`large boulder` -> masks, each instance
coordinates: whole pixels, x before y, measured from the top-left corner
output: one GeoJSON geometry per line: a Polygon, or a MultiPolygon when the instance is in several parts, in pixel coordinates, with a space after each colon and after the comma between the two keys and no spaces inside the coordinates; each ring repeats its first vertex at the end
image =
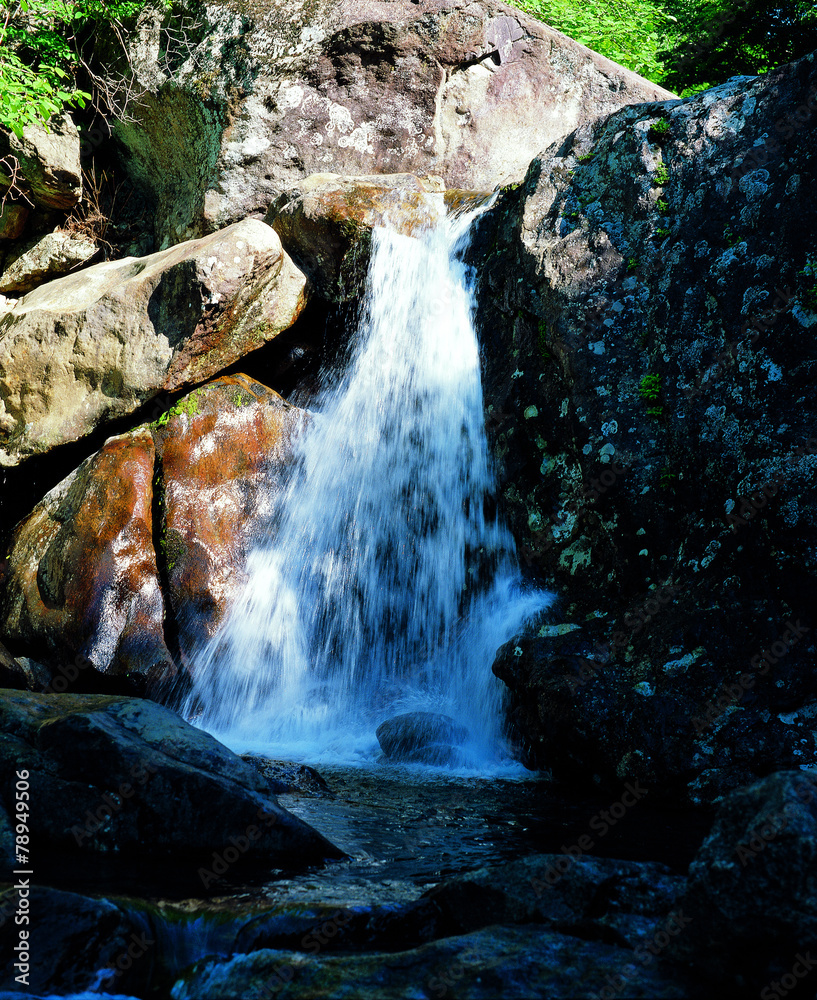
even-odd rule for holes
{"type": "Polygon", "coordinates": [[[731,793],[720,806],[712,829],[690,867],[688,887],[680,902],[691,923],[686,933],[673,942],[673,955],[696,967],[699,973],[725,993],[740,987],[743,995],[780,996],[809,995],[791,991],[813,968],[817,959],[812,950],[817,939],[817,779],[814,774],[795,771],[772,775],[755,784],[731,793]]]}
{"type": "Polygon", "coordinates": [[[15,527],[8,545],[8,562],[0,596],[3,637],[16,653],[49,664],[53,690],[111,688],[140,693],[186,678],[193,652],[217,627],[240,588],[246,554],[251,543],[268,529],[276,498],[287,475],[294,437],[304,424],[307,415],[255,380],[239,375],[220,378],[181,398],[152,424],[113,438],[54,489],[15,527]]]}
{"type": "Polygon", "coordinates": [[[206,380],[290,327],[305,305],[305,279],[282,249],[277,233],[259,220],[247,220],[199,240],[188,242],[145,258],[108,261],[48,283],[23,297],[0,321],[0,465],[14,466],[27,457],[84,437],[102,423],[132,413],[162,391],[175,391],[206,380]]]}
{"type": "MultiPolygon", "coordinates": [[[[489,428],[506,510],[530,574],[558,592],[560,616],[551,627],[593,626],[603,665],[591,665],[577,705],[545,706],[526,679],[543,673],[513,666],[505,651],[501,670],[526,718],[522,738],[532,746],[547,735],[555,711],[577,718],[598,752],[583,764],[586,779],[598,772],[601,743],[616,725],[600,689],[615,687],[637,715],[630,747],[619,736],[604,768],[608,774],[627,752],[653,758],[647,767],[695,777],[721,764],[715,744],[686,747],[673,763],[654,759],[681,749],[672,727],[695,737],[695,717],[709,730],[728,721],[743,732],[741,755],[762,731],[770,768],[814,760],[809,720],[784,739],[779,735],[817,695],[812,616],[817,575],[816,414],[808,388],[815,363],[817,262],[809,235],[817,215],[808,184],[815,171],[817,58],[813,55],[761,78],[739,78],[691,99],[630,107],[582,128],[536,157],[520,189],[503,193],[496,210],[480,220],[471,259],[484,262],[477,314],[483,345],[489,428]],[[657,718],[667,741],[649,736],[657,718]]],[[[762,773],[761,752],[745,775],[762,773]]]]}
{"type": "Polygon", "coordinates": [[[155,447],[149,428],[144,427],[108,440],[103,447],[49,493],[15,529],[8,544],[8,566],[0,603],[4,639],[18,652],[52,664],[62,679],[54,690],[80,678],[81,687],[91,682],[93,674],[118,679],[137,691],[176,672],[164,635],[165,602],[161,591],[154,544],[153,490],[155,447]]]}
{"type": "Polygon", "coordinates": [[[197,875],[203,891],[207,890],[236,863],[297,866],[342,854],[312,828],[283,809],[269,793],[267,784],[260,774],[208,734],[187,724],[176,713],[151,701],[99,695],[40,694],[4,690],[0,705],[0,795],[7,811],[14,809],[19,772],[27,772],[30,808],[25,812],[34,858],[53,852],[68,855],[173,858],[188,866],[187,876],[197,875]]]}
{"type": "Polygon", "coordinates": [[[89,262],[99,249],[94,241],[86,236],[74,236],[67,232],[55,231],[26,242],[12,253],[7,254],[2,262],[3,268],[0,278],[0,293],[12,293],[16,295],[30,291],[40,285],[70,272],[89,262]]]}
{"type": "Polygon", "coordinates": [[[131,177],[152,193],[158,241],[176,242],[254,214],[261,216],[281,192],[298,186],[307,175],[329,171],[348,175],[407,172],[442,176],[448,186],[479,189],[520,180],[533,155],[581,124],[625,105],[672,95],[517,10],[491,0],[370,0],[363,4],[340,4],[326,0],[308,5],[210,2],[196,6],[184,25],[184,45],[166,50],[162,9],[141,16],[131,35],[128,70],[143,93],[114,131],[131,177]]]}

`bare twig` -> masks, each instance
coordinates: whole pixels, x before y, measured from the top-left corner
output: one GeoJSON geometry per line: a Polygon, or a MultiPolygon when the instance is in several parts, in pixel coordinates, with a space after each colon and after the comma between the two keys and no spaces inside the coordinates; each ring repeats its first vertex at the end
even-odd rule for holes
{"type": "Polygon", "coordinates": [[[12,154],[8,154],[0,159],[0,166],[3,166],[9,174],[9,186],[0,200],[0,211],[4,210],[8,199],[26,201],[30,207],[34,207],[34,203],[18,181],[19,178],[22,178],[19,160],[12,154]]]}

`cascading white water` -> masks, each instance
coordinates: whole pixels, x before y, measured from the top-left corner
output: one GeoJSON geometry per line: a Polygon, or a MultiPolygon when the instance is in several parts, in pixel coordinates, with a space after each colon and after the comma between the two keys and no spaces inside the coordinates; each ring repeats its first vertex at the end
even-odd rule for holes
{"type": "Polygon", "coordinates": [[[484,508],[493,486],[486,442],[477,342],[472,323],[472,294],[465,266],[458,260],[471,219],[446,219],[441,206],[439,223],[416,238],[386,228],[374,230],[364,313],[347,370],[326,389],[300,442],[298,470],[288,487],[272,537],[251,555],[246,591],[198,662],[196,700],[205,707],[202,723],[233,745],[274,747],[275,754],[347,761],[370,758],[377,747],[374,732],[379,722],[402,711],[421,709],[449,713],[473,734],[466,752],[477,767],[501,756],[501,686],[489,669],[497,647],[513,635],[524,619],[548,605],[547,594],[522,591],[509,532],[484,508]]]}

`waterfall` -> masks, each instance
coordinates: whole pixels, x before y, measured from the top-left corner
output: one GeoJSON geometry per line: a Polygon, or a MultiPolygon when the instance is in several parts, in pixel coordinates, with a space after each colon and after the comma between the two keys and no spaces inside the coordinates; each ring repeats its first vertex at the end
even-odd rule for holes
{"type": "Polygon", "coordinates": [[[448,713],[472,733],[467,753],[477,766],[501,756],[502,685],[490,673],[495,650],[518,630],[523,621],[547,605],[549,596],[522,588],[511,535],[490,511],[494,485],[486,441],[471,275],[461,259],[472,217],[447,218],[441,210],[439,221],[417,237],[389,228],[375,229],[362,318],[344,371],[327,385],[297,446],[297,460],[269,541],[262,541],[250,557],[248,582],[216,638],[200,653],[193,699],[204,708],[202,723],[233,746],[262,747],[282,756],[346,760],[370,759],[377,749],[374,730],[386,717],[416,709],[448,713]]]}

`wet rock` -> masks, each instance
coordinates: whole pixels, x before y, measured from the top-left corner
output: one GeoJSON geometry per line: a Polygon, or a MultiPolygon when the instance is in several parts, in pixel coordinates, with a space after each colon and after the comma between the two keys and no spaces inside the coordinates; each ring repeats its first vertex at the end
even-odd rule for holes
{"type": "Polygon", "coordinates": [[[344,177],[337,174],[318,174],[307,177],[298,187],[282,194],[270,207],[265,220],[277,231],[285,248],[323,296],[331,300],[343,300],[360,295],[368,266],[372,228],[388,223],[409,234],[420,232],[439,218],[442,208],[444,186],[440,178],[422,178],[402,173],[363,177],[344,177]]]}
{"type": "Polygon", "coordinates": [[[28,770],[31,801],[39,805],[28,812],[31,837],[39,852],[177,858],[207,889],[236,864],[299,866],[341,854],[317,832],[279,806],[259,774],[210,735],[187,724],[170,709],[139,699],[91,695],[44,695],[6,690],[0,703],[0,793],[5,802],[13,802],[16,770],[28,770]]]}
{"type": "Polygon", "coordinates": [[[22,689],[29,687],[29,675],[24,665],[15,659],[0,642],[0,687],[22,689]]]}
{"type": "Polygon", "coordinates": [[[23,187],[36,206],[48,209],[69,210],[77,204],[82,196],[82,184],[79,135],[75,125],[68,115],[50,118],[47,128],[38,124],[30,124],[24,127],[22,137],[4,131],[0,136],[0,159],[6,158],[7,164],[0,164],[0,191],[7,189],[11,181],[8,164],[9,157],[15,159],[19,165],[18,186],[23,187]]]}
{"type": "MultiPolygon", "coordinates": [[[[184,680],[203,639],[214,633],[241,587],[246,554],[254,539],[268,531],[275,503],[288,473],[294,438],[307,416],[266,387],[242,375],[219,378],[181,398],[152,424],[113,438],[54,489],[16,526],[8,544],[7,570],[0,591],[4,640],[19,654],[49,665],[51,690],[112,690],[154,694],[184,680]]],[[[40,672],[28,671],[28,686],[38,686],[40,672]]]]}
{"type": "Polygon", "coordinates": [[[66,689],[69,683],[79,681],[80,689],[100,683],[103,677],[137,691],[177,673],[165,641],[163,623],[165,610],[154,549],[153,488],[155,449],[150,430],[144,428],[113,438],[54,489],[16,526],[8,545],[8,569],[0,597],[4,639],[16,651],[51,664],[56,692],[66,689]]]}
{"type": "Polygon", "coordinates": [[[186,665],[206,638],[213,636],[245,579],[245,561],[251,547],[269,532],[276,501],[289,474],[295,438],[305,425],[307,415],[262,384],[241,374],[219,378],[184,397],[152,425],[159,463],[162,515],[158,557],[167,579],[167,592],[177,626],[179,650],[186,665]]]}
{"type": "Polygon", "coordinates": [[[503,193],[496,209],[479,223],[471,260],[483,262],[479,297],[488,427],[501,480],[502,501],[530,576],[558,593],[561,625],[586,627],[603,621],[609,661],[575,696],[584,706],[545,707],[534,687],[548,672],[526,671],[532,686],[506,661],[502,669],[528,718],[528,739],[548,742],[554,713],[580,722],[591,741],[594,717],[613,745],[606,763],[586,764],[585,780],[619,767],[626,754],[653,758],[645,767],[702,780],[702,798],[729,790],[704,772],[724,769],[723,747],[734,746],[733,766],[750,780],[770,768],[813,761],[813,729],[804,717],[817,696],[813,633],[817,540],[815,412],[808,386],[815,361],[811,230],[816,209],[802,182],[814,173],[813,110],[817,63],[813,55],[763,77],[737,79],[690,99],[629,107],[578,130],[536,157],[521,188],[503,193]],[[602,688],[625,710],[626,738],[614,735],[615,715],[603,705],[602,688]],[[692,732],[692,746],[673,736],[673,701],[677,706],[677,728],[692,732]],[[701,716],[709,735],[698,741],[692,720],[701,716]],[[737,736],[710,739],[713,731],[728,724],[737,736]],[[798,126],[785,127],[782,108],[798,114],[798,126]]]}
{"type": "Polygon", "coordinates": [[[19,254],[10,259],[6,258],[3,263],[3,270],[0,276],[0,292],[18,294],[27,292],[44,283],[76,269],[89,261],[98,251],[96,244],[86,237],[76,237],[71,234],[57,231],[46,235],[20,248],[19,254]]]}
{"type": "Polygon", "coordinates": [[[204,381],[293,324],[305,304],[305,279],[282,250],[277,233],[258,220],[249,220],[207,237],[145,257],[105,262],[41,286],[17,301],[13,310],[0,318],[0,464],[15,465],[28,456],[83,437],[105,422],[131,413],[162,391],[174,391],[204,381]]]}
{"type": "MultiPolygon", "coordinates": [[[[11,991],[14,996],[33,995],[50,996],[55,993],[76,994],[105,987],[110,993],[138,995],[148,988],[154,961],[155,939],[144,921],[126,913],[112,902],[40,886],[29,888],[26,911],[29,921],[22,929],[27,931],[30,957],[26,989],[22,990],[17,978],[21,971],[8,962],[0,974],[0,990],[11,991]]],[[[18,907],[18,891],[11,887],[0,893],[0,939],[8,956],[18,943],[21,926],[15,925],[14,916],[18,907]]]]}
{"type": "Polygon", "coordinates": [[[632,952],[603,943],[557,934],[534,925],[514,927],[493,926],[467,935],[450,937],[409,950],[389,954],[387,960],[380,954],[338,956],[266,949],[226,960],[211,957],[198,963],[171,989],[174,1000],[219,996],[228,1000],[263,994],[264,989],[274,989],[281,997],[400,998],[419,995],[454,995],[458,997],[491,1000],[499,995],[509,998],[590,996],[620,984],[629,997],[685,997],[695,995],[684,982],[655,968],[643,968],[633,961],[632,952]]]}
{"type": "Polygon", "coordinates": [[[794,967],[812,949],[817,935],[817,780],[812,772],[792,771],[771,775],[761,781],[732,793],[722,802],[712,828],[690,867],[688,887],[681,903],[692,921],[687,932],[673,944],[673,953],[722,988],[741,988],[746,995],[755,995],[783,978],[788,993],[801,976],[791,974],[794,967]]]}
{"type": "Polygon", "coordinates": [[[289,761],[273,760],[257,754],[241,754],[242,759],[257,770],[267,780],[271,793],[276,794],[297,793],[320,797],[333,797],[332,791],[319,772],[310,766],[289,761]]]}
{"type": "Polygon", "coordinates": [[[125,163],[132,179],[144,186],[155,210],[158,240],[178,241],[265,211],[282,192],[298,187],[307,175],[329,171],[346,175],[406,173],[443,176],[447,186],[481,189],[520,180],[533,155],[584,122],[629,103],[666,98],[671,95],[520,12],[486,0],[465,5],[456,0],[419,6],[409,1],[340,5],[325,0],[305,6],[280,5],[264,9],[244,0],[234,5],[203,4],[184,34],[189,48],[172,71],[162,49],[159,17],[141,17],[138,31],[130,37],[131,55],[128,68],[141,92],[128,120],[115,123],[115,136],[126,152],[125,163]]]}
{"type": "Polygon", "coordinates": [[[417,763],[433,763],[446,762],[456,754],[456,747],[449,744],[462,742],[468,738],[468,731],[448,716],[426,712],[412,712],[397,716],[380,724],[375,733],[382,749],[388,758],[400,761],[411,761],[417,763]]]}

